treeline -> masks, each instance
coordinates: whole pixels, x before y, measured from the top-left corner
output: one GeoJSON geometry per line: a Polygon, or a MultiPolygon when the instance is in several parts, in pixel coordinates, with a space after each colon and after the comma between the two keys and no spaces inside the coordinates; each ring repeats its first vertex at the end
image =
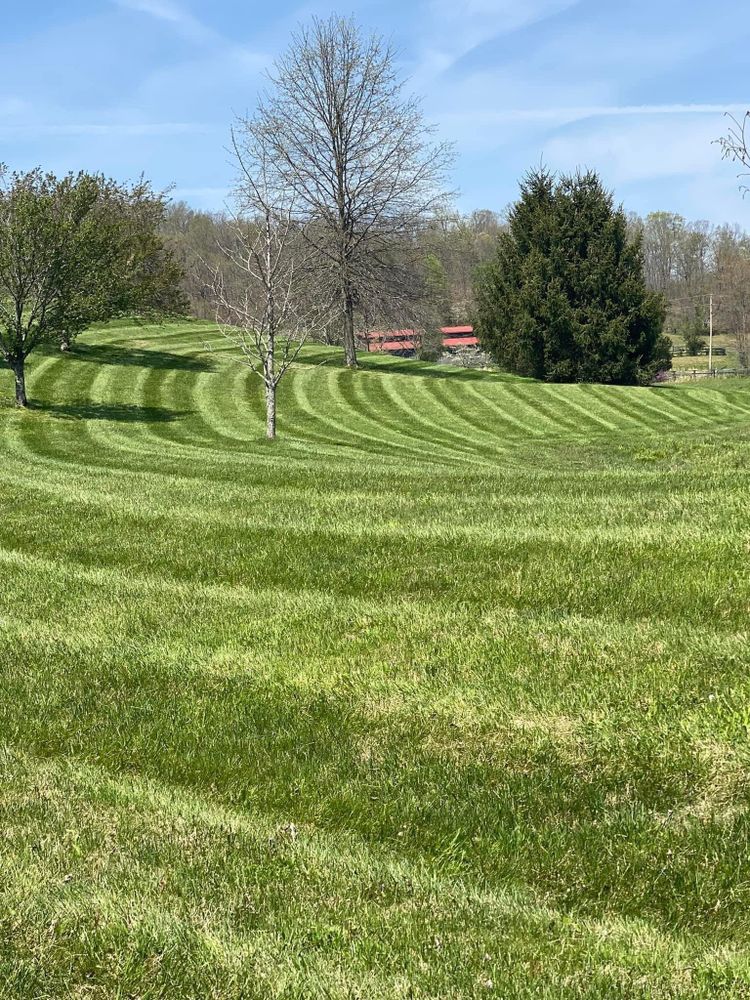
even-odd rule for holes
{"type": "MultiPolygon", "coordinates": [[[[414,272],[406,280],[403,271],[403,259],[399,261],[398,288],[408,287],[410,294],[396,303],[367,303],[358,319],[377,323],[385,320],[403,326],[418,318],[439,325],[471,323],[474,300],[473,288],[477,268],[488,261],[495,251],[497,238],[505,225],[504,216],[489,210],[478,210],[468,214],[450,213],[419,234],[419,252],[404,255],[414,272]]],[[[169,205],[163,224],[162,232],[185,271],[183,287],[195,316],[204,319],[214,318],[215,308],[210,274],[213,267],[220,266],[225,257],[220,248],[232,223],[224,214],[196,210],[181,200],[169,205]]]]}
{"type": "MultiPolygon", "coordinates": [[[[747,353],[750,336],[750,236],[738,226],[716,226],[704,221],[690,221],[674,213],[656,212],[642,218],[632,213],[628,217],[629,239],[642,239],[645,278],[648,288],[665,296],[667,303],[666,332],[689,338],[708,333],[709,301],[713,295],[715,331],[737,336],[739,351],[747,353]]],[[[416,314],[437,326],[472,323],[475,313],[474,289],[477,269],[495,254],[499,235],[507,230],[507,214],[484,209],[465,214],[456,212],[433,224],[420,238],[421,250],[412,283],[412,303],[402,305],[403,316],[391,309],[392,316],[370,316],[373,322],[389,320],[397,326],[413,323],[416,314]]],[[[182,201],[168,206],[162,230],[185,272],[183,287],[195,316],[205,319],[214,318],[215,308],[206,266],[218,265],[223,258],[219,246],[226,220],[222,214],[195,210],[182,201]]],[[[335,339],[335,331],[325,334],[335,339]]]]}
{"type": "Polygon", "coordinates": [[[750,330],[750,236],[738,226],[723,225],[716,226],[704,221],[689,221],[674,213],[656,212],[643,219],[631,214],[628,221],[632,237],[640,236],[643,246],[645,279],[650,288],[664,295],[668,306],[665,331],[678,334],[693,342],[708,333],[710,303],[713,298],[714,330],[736,336],[739,352],[747,359],[750,330]]]}

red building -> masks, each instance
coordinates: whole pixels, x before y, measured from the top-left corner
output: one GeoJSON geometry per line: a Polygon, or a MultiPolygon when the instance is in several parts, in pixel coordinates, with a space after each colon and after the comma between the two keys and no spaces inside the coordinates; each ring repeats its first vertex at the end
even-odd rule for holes
{"type": "MultiPolygon", "coordinates": [[[[374,352],[413,352],[417,347],[414,338],[415,333],[414,329],[405,329],[380,332],[373,332],[366,334],[366,341],[368,350],[374,352]]],[[[441,327],[444,349],[451,351],[465,346],[476,347],[479,343],[472,326],[441,327]]]]}

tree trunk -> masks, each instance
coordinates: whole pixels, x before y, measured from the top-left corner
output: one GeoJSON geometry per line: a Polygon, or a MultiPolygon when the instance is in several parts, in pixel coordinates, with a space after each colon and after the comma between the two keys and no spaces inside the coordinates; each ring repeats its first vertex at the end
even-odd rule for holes
{"type": "Polygon", "coordinates": [[[344,319],[343,342],[346,367],[355,368],[358,366],[354,328],[354,309],[353,298],[350,289],[346,289],[344,293],[344,319]]]}
{"type": "Polygon", "coordinates": [[[15,401],[17,407],[27,407],[28,403],[25,384],[25,359],[22,358],[11,363],[11,367],[14,373],[15,379],[15,401]]]}
{"type": "Polygon", "coordinates": [[[69,351],[71,346],[71,342],[70,335],[64,331],[61,336],[60,345],[60,349],[63,353],[69,351]]]}
{"type": "Polygon", "coordinates": [[[276,436],[276,385],[272,382],[265,384],[266,416],[266,435],[269,440],[274,440],[276,436]]]}

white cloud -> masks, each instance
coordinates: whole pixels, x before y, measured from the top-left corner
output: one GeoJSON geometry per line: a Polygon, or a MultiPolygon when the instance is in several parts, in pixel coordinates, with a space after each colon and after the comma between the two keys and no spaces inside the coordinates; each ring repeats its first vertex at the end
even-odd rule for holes
{"type": "Polygon", "coordinates": [[[693,104],[635,105],[601,105],[561,107],[486,109],[479,109],[467,112],[449,111],[439,116],[440,123],[446,132],[467,129],[475,132],[478,140],[491,144],[493,133],[485,131],[494,126],[508,125],[539,124],[559,127],[591,119],[614,118],[709,116],[715,117],[729,113],[743,115],[749,105],[739,103],[731,105],[693,104]]]}
{"type": "Polygon", "coordinates": [[[419,57],[414,79],[421,85],[425,85],[428,80],[446,71],[475,48],[490,40],[538,22],[577,5],[582,0],[461,0],[430,0],[424,12],[430,29],[427,33],[427,41],[419,57]]]}
{"type": "Polygon", "coordinates": [[[113,0],[119,7],[147,15],[175,26],[183,36],[192,41],[200,43],[213,40],[217,37],[214,31],[185,9],[170,0],[113,0]]]}
{"type": "Polygon", "coordinates": [[[610,183],[618,185],[679,176],[689,177],[715,172],[721,156],[713,142],[721,132],[721,121],[719,117],[703,115],[692,118],[677,114],[670,120],[637,120],[627,123],[609,123],[586,130],[576,129],[574,134],[555,136],[546,143],[543,151],[545,160],[555,169],[568,170],[590,167],[601,171],[610,183]]]}

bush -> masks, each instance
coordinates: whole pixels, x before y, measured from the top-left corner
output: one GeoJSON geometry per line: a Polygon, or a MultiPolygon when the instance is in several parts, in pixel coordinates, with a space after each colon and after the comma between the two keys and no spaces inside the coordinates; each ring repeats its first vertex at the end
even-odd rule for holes
{"type": "Polygon", "coordinates": [[[704,335],[696,329],[692,328],[685,333],[683,338],[686,349],[690,355],[698,355],[704,346],[704,335]]]}

